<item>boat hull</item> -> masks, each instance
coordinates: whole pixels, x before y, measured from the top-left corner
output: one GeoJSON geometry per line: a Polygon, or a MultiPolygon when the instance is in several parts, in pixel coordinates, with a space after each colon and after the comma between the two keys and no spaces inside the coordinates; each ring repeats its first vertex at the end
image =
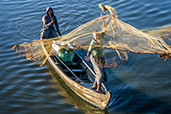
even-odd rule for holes
{"type": "Polygon", "coordinates": [[[110,99],[110,92],[108,91],[105,92],[105,94],[98,93],[86,87],[85,87],[79,83],[77,83],[77,82],[73,80],[69,77],[57,66],[52,58],[48,56],[48,54],[43,44],[43,40],[41,44],[46,57],[48,57],[48,59],[46,60],[48,60],[50,64],[53,68],[59,75],[66,84],[66,85],[70,87],[70,89],[74,92],[84,100],[97,107],[101,109],[105,109],[110,99]]]}

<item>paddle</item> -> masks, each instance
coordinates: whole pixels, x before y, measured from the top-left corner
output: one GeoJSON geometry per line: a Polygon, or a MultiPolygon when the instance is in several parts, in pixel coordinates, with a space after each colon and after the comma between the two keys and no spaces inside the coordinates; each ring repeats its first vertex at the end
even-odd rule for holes
{"type": "Polygon", "coordinates": [[[49,11],[48,13],[51,19],[55,25],[57,31],[60,36],[61,36],[61,34],[57,28],[56,22],[55,24],[54,21],[49,11]]]}
{"type": "Polygon", "coordinates": [[[55,24],[53,19],[49,11],[48,13],[52,21],[51,22],[53,21],[54,25],[55,24]]]}

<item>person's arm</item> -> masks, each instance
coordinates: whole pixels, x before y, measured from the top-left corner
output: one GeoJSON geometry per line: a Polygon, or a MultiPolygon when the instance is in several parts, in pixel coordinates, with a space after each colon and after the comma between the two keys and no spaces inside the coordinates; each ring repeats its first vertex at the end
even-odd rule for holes
{"type": "Polygon", "coordinates": [[[89,61],[90,55],[91,55],[91,51],[88,51],[87,54],[87,56],[85,56],[85,60],[89,61]]]}
{"type": "Polygon", "coordinates": [[[92,40],[89,47],[87,54],[87,56],[85,56],[85,60],[89,61],[90,56],[94,48],[93,49],[94,41],[95,40],[92,40]]]}
{"type": "Polygon", "coordinates": [[[52,26],[52,22],[53,24],[52,20],[50,23],[45,15],[44,17],[43,15],[42,19],[42,23],[43,27],[48,28],[46,27],[52,26]]]}
{"type": "Polygon", "coordinates": [[[102,35],[103,34],[104,36],[106,33],[106,25],[103,15],[101,15],[101,19],[103,23],[102,35]]]}

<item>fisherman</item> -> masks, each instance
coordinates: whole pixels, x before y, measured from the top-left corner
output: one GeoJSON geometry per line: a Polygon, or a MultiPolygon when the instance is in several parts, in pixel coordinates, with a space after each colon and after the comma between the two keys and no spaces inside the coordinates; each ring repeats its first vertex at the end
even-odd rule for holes
{"type": "Polygon", "coordinates": [[[42,18],[42,24],[41,33],[41,37],[46,39],[56,37],[59,35],[60,37],[61,35],[61,31],[60,33],[58,22],[56,16],[55,16],[52,8],[51,7],[47,7],[46,12],[46,16],[45,14],[42,18]],[[53,25],[55,25],[55,28],[54,27],[53,25]],[[55,29],[56,28],[56,31],[55,29]],[[57,30],[57,33],[56,32],[57,30]],[[58,35],[57,34],[58,33],[58,35]]]}
{"type": "Polygon", "coordinates": [[[103,28],[103,29],[100,33],[96,31],[93,32],[93,38],[90,44],[88,51],[87,56],[85,56],[85,60],[89,61],[89,59],[91,60],[95,73],[96,73],[95,78],[94,85],[93,83],[92,89],[96,89],[96,91],[100,93],[104,93],[104,92],[101,88],[101,83],[104,83],[102,82],[107,81],[106,78],[107,77],[105,73],[104,68],[105,61],[103,55],[103,39],[105,35],[106,29],[106,25],[104,20],[102,16],[103,28]]]}

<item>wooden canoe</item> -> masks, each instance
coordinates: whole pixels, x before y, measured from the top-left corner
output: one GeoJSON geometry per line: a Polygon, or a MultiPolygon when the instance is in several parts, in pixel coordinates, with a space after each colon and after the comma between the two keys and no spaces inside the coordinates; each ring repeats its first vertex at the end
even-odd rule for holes
{"type": "Polygon", "coordinates": [[[102,88],[105,92],[105,94],[99,93],[91,89],[91,88],[93,84],[95,75],[91,68],[87,65],[85,61],[81,59],[81,58],[76,52],[73,61],[73,63],[65,63],[59,59],[60,58],[56,55],[55,54],[49,57],[48,57],[48,53],[44,46],[43,41],[41,41],[41,45],[46,57],[47,57],[50,64],[53,68],[59,75],[63,80],[70,88],[73,92],[74,92],[84,100],[97,107],[103,110],[104,109],[105,109],[109,101],[111,96],[109,90],[108,92],[106,88],[103,83],[102,86],[103,86],[102,88]]]}

